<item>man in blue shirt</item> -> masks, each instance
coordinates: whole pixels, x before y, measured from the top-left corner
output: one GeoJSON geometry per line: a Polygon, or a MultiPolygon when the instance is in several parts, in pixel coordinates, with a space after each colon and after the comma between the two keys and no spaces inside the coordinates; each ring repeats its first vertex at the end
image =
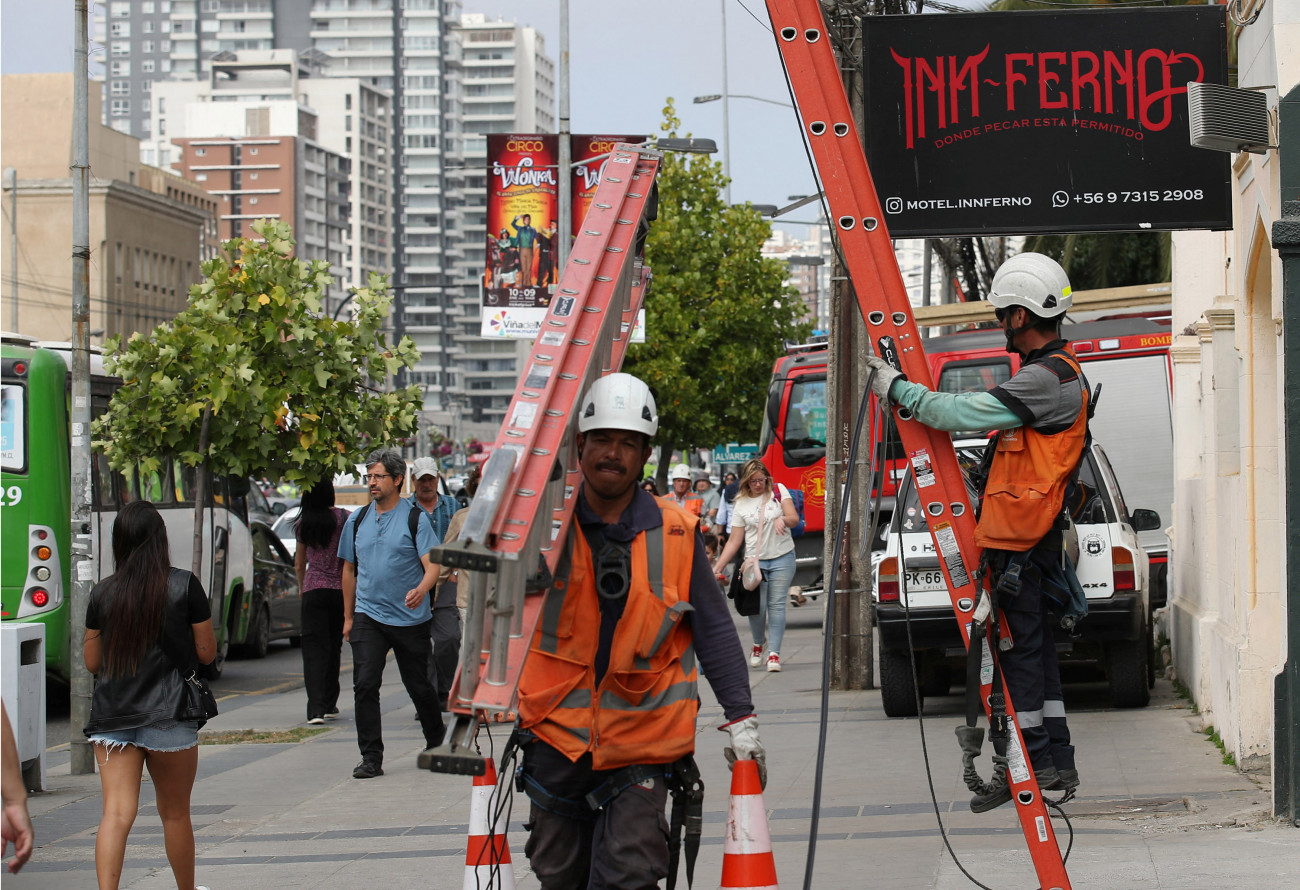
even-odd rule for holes
{"type": "Polygon", "coordinates": [[[354,660],[354,702],[358,741],[362,759],[353,772],[354,778],[365,779],[382,775],[383,751],[380,703],[380,690],[388,651],[393,650],[404,685],[414,704],[429,748],[442,744],[445,727],[427,671],[432,651],[430,596],[439,572],[428,553],[441,542],[430,524],[412,504],[398,495],[406,472],[406,464],[396,450],[379,449],[368,455],[366,480],[373,501],[350,515],[341,533],[338,554],[343,561],[344,637],[351,644],[354,660]]]}
{"type": "MultiPolygon", "coordinates": [[[[444,585],[442,594],[432,605],[432,637],[433,649],[429,669],[430,678],[436,687],[440,710],[446,711],[451,686],[459,659],[461,631],[460,617],[456,602],[456,591],[453,585],[444,585]]],[[[438,493],[439,475],[436,459],[430,457],[420,457],[413,462],[412,479],[413,493],[408,500],[427,515],[440,542],[445,539],[451,519],[460,506],[454,495],[438,493]]]]}

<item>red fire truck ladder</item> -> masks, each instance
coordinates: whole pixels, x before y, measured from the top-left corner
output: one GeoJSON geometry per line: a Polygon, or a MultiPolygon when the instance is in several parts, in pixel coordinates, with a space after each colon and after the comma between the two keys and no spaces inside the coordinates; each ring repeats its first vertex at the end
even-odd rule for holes
{"type": "MultiPolygon", "coordinates": [[[[899,269],[818,0],[767,0],[770,20],[838,234],[845,261],[875,353],[903,371],[910,380],[934,387],[902,276],[899,269]]],[[[931,429],[899,412],[898,430],[910,460],[915,483],[941,563],[964,642],[970,648],[970,628],[980,593],[975,575],[979,551],[974,541],[975,523],[949,433],[931,429]]],[[[1027,759],[1010,696],[1006,696],[1006,711],[1011,731],[1007,749],[1009,779],[1016,807],[1041,886],[1053,890],[1071,887],[1046,807],[1027,759]]],[[[981,698],[988,711],[993,671],[981,671],[981,698]]],[[[992,649],[984,642],[986,664],[992,649]]]]}
{"type": "Polygon", "coordinates": [[[455,719],[446,746],[421,753],[419,766],[439,772],[483,775],[486,763],[473,747],[480,724],[510,727],[517,717],[517,685],[547,591],[552,585],[571,521],[580,477],[574,439],[580,397],[595,379],[620,368],[651,276],[641,260],[648,224],[656,215],[655,179],[661,155],[655,151],[620,143],[605,162],[591,206],[571,252],[489,458],[459,539],[434,551],[435,562],[471,572],[464,649],[449,701],[455,719]]]}

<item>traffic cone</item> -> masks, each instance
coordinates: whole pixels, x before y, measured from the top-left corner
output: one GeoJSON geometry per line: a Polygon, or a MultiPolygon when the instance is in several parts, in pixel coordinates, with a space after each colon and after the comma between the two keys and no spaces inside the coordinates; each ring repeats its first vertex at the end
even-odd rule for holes
{"type": "Polygon", "coordinates": [[[493,762],[489,758],[484,775],[474,777],[473,784],[465,876],[462,890],[516,890],[508,842],[502,825],[500,833],[494,833],[492,823],[493,813],[497,810],[496,773],[493,762]]]}
{"type": "Polygon", "coordinates": [[[723,890],[777,890],[777,877],[757,764],[752,758],[735,761],[732,770],[732,780],[727,829],[724,846],[721,886],[723,890]]]}

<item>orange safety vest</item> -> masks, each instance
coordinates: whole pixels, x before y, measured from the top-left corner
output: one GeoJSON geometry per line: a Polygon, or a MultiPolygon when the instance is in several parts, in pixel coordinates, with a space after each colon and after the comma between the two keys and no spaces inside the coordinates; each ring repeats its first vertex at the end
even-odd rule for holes
{"type": "Polygon", "coordinates": [[[684,504],[679,505],[676,500],[673,494],[661,496],[660,499],[666,503],[670,504],[684,510],[697,518],[703,516],[703,499],[698,495],[689,492],[685,497],[684,504]]]}
{"type": "Polygon", "coordinates": [[[1068,345],[1049,354],[1064,360],[1080,378],[1081,402],[1078,417],[1067,430],[1048,436],[1024,425],[999,434],[983,498],[980,518],[976,526],[975,541],[979,547],[1021,552],[1031,549],[1050,531],[1062,509],[1067,486],[1080,460],[1086,436],[1089,402],[1081,370],[1068,345]]]}
{"type": "Polygon", "coordinates": [[[607,671],[597,687],[594,677],[601,621],[590,546],[575,522],[566,542],[571,569],[566,583],[560,570],[546,600],[519,683],[519,724],[575,762],[590,750],[594,769],[613,769],[641,763],[670,763],[693,751],[698,707],[698,679],[692,631],[681,618],[692,609],[689,597],[697,519],[674,505],[660,502],[663,526],[640,532],[631,543],[631,581],[624,612],[614,632],[607,671]]]}

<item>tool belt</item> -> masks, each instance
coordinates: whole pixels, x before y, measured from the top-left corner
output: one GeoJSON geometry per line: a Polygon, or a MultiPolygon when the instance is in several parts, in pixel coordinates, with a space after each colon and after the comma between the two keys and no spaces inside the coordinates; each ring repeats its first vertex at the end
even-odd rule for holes
{"type": "MultiPolygon", "coordinates": [[[[667,889],[674,889],[684,838],[687,885],[691,887],[702,834],[704,786],[693,756],[688,754],[669,764],[634,764],[616,771],[579,801],[554,794],[524,769],[522,759],[516,773],[516,790],[523,792],[538,807],[561,817],[584,821],[595,821],[601,810],[627,789],[650,779],[660,779],[665,782],[672,799],[669,841],[670,858],[667,889]]],[[[502,764],[508,763],[514,751],[536,741],[536,736],[526,730],[515,728],[502,755],[502,764]]]]}

